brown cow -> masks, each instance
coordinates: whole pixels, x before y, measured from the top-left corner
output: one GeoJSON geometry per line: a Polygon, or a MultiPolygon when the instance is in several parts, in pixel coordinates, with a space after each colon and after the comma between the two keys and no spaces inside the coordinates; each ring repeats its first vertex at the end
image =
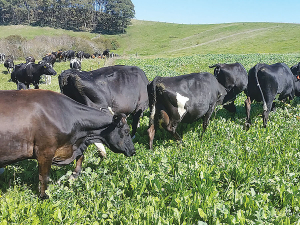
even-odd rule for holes
{"type": "Polygon", "coordinates": [[[66,96],[55,92],[43,90],[23,90],[19,91],[0,91],[0,167],[26,159],[37,159],[38,163],[40,185],[40,199],[49,198],[45,192],[49,178],[50,169],[52,164],[57,165],[67,165],[76,159],[77,163],[73,177],[77,177],[80,174],[83,157],[83,153],[89,145],[93,143],[105,145],[116,153],[122,153],[127,156],[131,156],[135,154],[134,147],[130,135],[130,130],[124,115],[113,116],[108,109],[104,109],[98,110],[78,103],[66,96]]]}

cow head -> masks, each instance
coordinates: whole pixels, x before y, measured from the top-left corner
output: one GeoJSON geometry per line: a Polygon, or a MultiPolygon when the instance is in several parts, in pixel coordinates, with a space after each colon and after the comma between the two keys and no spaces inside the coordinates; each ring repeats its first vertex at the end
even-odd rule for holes
{"type": "Polygon", "coordinates": [[[40,65],[42,66],[43,74],[48,75],[56,75],[56,71],[55,71],[50,63],[47,63],[43,61],[40,61],[39,64],[40,65]]]}
{"type": "Polygon", "coordinates": [[[121,114],[119,115],[115,115],[114,114],[112,123],[110,124],[108,128],[104,130],[101,134],[101,136],[104,136],[104,144],[115,153],[122,153],[126,156],[132,156],[136,153],[135,152],[134,146],[130,135],[130,129],[127,123],[125,114],[121,114]]]}
{"type": "Polygon", "coordinates": [[[295,94],[298,98],[300,95],[300,75],[298,71],[298,75],[294,76],[297,78],[293,80],[295,80],[295,94]]]}

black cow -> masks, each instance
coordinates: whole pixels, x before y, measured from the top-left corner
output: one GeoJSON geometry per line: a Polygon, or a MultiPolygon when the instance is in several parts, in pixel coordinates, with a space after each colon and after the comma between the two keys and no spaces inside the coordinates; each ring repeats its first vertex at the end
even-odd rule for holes
{"type": "Polygon", "coordinates": [[[78,103],[64,95],[55,92],[43,90],[22,90],[20,91],[0,91],[0,168],[25,159],[37,159],[38,163],[39,179],[41,184],[40,193],[40,198],[47,198],[46,190],[50,172],[51,164],[58,165],[68,165],[76,159],[77,162],[73,177],[77,177],[80,173],[83,159],[83,153],[91,143],[100,143],[105,145],[116,153],[122,153],[127,156],[133,156],[135,153],[134,146],[131,139],[129,126],[126,122],[126,115],[113,116],[107,109],[97,110],[78,103]]]}
{"type": "Polygon", "coordinates": [[[103,51],[102,55],[106,57],[109,57],[110,50],[108,49],[107,49],[103,51]]]}
{"type": "Polygon", "coordinates": [[[279,95],[278,100],[293,99],[295,95],[300,97],[300,83],[298,79],[292,73],[290,69],[286,64],[282,63],[277,63],[272,65],[264,64],[258,64],[249,70],[247,92],[247,98],[245,101],[245,105],[247,117],[245,125],[246,130],[249,129],[251,122],[250,118],[251,102],[254,100],[258,102],[263,102],[263,124],[266,128],[268,118],[270,111],[275,109],[275,104],[274,102],[276,95],[279,95]]]}
{"type": "Polygon", "coordinates": [[[17,65],[11,75],[11,80],[17,84],[17,90],[24,89],[24,84],[28,90],[30,84],[33,84],[35,87],[35,89],[39,89],[39,83],[41,75],[45,74],[46,75],[56,75],[56,71],[53,69],[51,64],[42,61],[37,64],[33,63],[21,64],[17,65]]]}
{"type": "Polygon", "coordinates": [[[4,62],[4,66],[7,68],[8,72],[8,73],[12,73],[12,72],[14,68],[14,63],[12,58],[7,58],[4,62]]]}
{"type": "Polygon", "coordinates": [[[162,127],[171,133],[177,140],[181,141],[181,138],[176,131],[177,125],[181,122],[190,123],[204,116],[203,123],[203,130],[201,135],[201,139],[208,125],[209,120],[216,106],[217,105],[222,103],[226,93],[225,89],[211,73],[193,73],[191,74],[173,77],[156,77],[148,86],[148,92],[150,112],[149,129],[148,128],[149,140],[149,146],[152,150],[155,131],[159,126],[162,127]]]}
{"type": "Polygon", "coordinates": [[[56,61],[56,56],[55,55],[51,53],[52,54],[47,55],[42,58],[42,62],[43,61],[46,63],[48,63],[52,65],[53,66],[56,61]]]}
{"type": "Polygon", "coordinates": [[[71,59],[70,64],[70,68],[73,69],[81,70],[81,63],[78,59],[74,58],[75,59],[71,59]]]}
{"type": "Polygon", "coordinates": [[[103,108],[109,108],[114,113],[123,113],[127,115],[131,114],[133,116],[132,131],[132,136],[134,136],[138,125],[139,119],[142,114],[148,107],[148,101],[147,88],[148,80],[144,72],[140,68],[132,66],[118,66],[105,67],[89,72],[72,69],[64,71],[58,76],[60,88],[62,93],[81,103],[98,109],[103,108]]]}
{"type": "Polygon", "coordinates": [[[294,75],[299,76],[299,80],[300,78],[300,61],[298,64],[294,65],[290,68],[291,71],[294,75]]]}
{"type": "Polygon", "coordinates": [[[91,56],[89,53],[84,53],[84,56],[83,54],[84,58],[88,59],[92,57],[91,56]]]}
{"type": "Polygon", "coordinates": [[[210,68],[214,68],[215,67],[214,71],[214,75],[215,75],[219,83],[223,85],[225,88],[227,93],[225,97],[224,98],[223,107],[229,111],[234,113],[236,112],[236,108],[234,104],[237,95],[243,91],[245,91],[247,87],[248,81],[248,76],[247,72],[241,63],[234,63],[232,64],[216,64],[212,66],[208,67],[210,68]],[[228,103],[230,104],[225,104],[228,103]]]}

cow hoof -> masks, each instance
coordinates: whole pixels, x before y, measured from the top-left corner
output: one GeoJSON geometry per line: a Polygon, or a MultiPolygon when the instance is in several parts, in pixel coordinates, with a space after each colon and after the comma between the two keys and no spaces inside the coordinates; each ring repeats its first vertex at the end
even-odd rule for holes
{"type": "Polygon", "coordinates": [[[49,198],[49,196],[48,195],[44,193],[45,194],[40,194],[39,198],[42,200],[50,199],[49,198]]]}
{"type": "Polygon", "coordinates": [[[106,155],[107,157],[106,152],[100,151],[99,151],[98,150],[99,157],[102,159],[106,159],[106,155]]]}
{"type": "Polygon", "coordinates": [[[245,123],[244,128],[247,132],[248,131],[251,125],[250,123],[245,123]]]}

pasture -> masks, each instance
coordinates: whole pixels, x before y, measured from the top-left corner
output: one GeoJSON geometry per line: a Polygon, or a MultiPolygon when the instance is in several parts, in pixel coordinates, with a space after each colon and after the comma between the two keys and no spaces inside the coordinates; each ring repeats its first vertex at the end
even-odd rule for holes
{"type": "MultiPolygon", "coordinates": [[[[261,115],[262,111],[262,103],[252,103],[252,127],[246,132],[243,127],[246,118],[244,106],[245,94],[240,94],[236,101],[237,111],[235,116],[219,106],[211,119],[203,139],[199,140],[202,129],[202,121],[200,120],[192,124],[180,124],[177,130],[183,139],[182,144],[178,144],[165,130],[158,130],[154,140],[153,151],[149,151],[147,134],[149,110],[143,116],[134,141],[137,154],[130,159],[107,150],[107,160],[98,158],[95,146],[91,145],[87,150],[82,172],[77,180],[68,180],[68,176],[73,172],[74,164],[64,167],[52,167],[48,192],[50,199],[44,201],[38,200],[38,173],[36,160],[26,160],[6,167],[5,173],[0,176],[0,224],[209,224],[300,224],[300,161],[299,142],[300,120],[300,102],[298,97],[289,103],[277,102],[277,111],[270,114],[267,128],[263,128],[261,115]]],[[[135,65],[143,69],[150,81],[156,76],[173,76],[195,72],[214,72],[208,66],[218,63],[229,63],[240,62],[248,70],[258,62],[270,63],[285,62],[289,67],[300,61],[300,54],[294,54],[217,54],[195,55],[172,58],[164,58],[142,59],[138,58],[118,59],[112,63],[116,64],[135,65]]],[[[69,68],[69,62],[55,63],[54,69],[59,74],[53,77],[51,85],[41,85],[40,89],[49,89],[59,92],[57,77],[62,71],[69,68]]],[[[10,82],[4,67],[0,64],[0,90],[16,89],[16,85],[10,82]]],[[[92,60],[82,61],[83,70],[95,69],[109,64],[101,59],[92,60]]]]}

